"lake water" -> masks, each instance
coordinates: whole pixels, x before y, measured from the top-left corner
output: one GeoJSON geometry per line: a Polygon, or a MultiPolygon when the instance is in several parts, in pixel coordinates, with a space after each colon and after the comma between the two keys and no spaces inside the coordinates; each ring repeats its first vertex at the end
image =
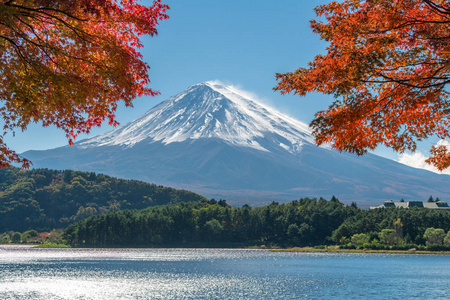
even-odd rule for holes
{"type": "Polygon", "coordinates": [[[273,253],[260,250],[198,249],[39,249],[16,246],[0,246],[0,299],[224,299],[363,299],[448,299],[450,295],[450,256],[438,255],[333,254],[327,253],[273,253]]]}

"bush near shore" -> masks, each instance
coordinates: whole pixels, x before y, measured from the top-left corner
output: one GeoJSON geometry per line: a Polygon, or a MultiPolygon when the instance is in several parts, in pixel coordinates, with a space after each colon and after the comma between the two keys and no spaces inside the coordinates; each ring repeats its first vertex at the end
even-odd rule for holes
{"type": "Polygon", "coordinates": [[[62,237],[63,229],[59,229],[57,230],[53,230],[49,232],[39,232],[39,233],[35,230],[29,230],[22,233],[13,231],[7,232],[0,234],[0,244],[28,244],[51,245],[64,245],[65,243],[62,237]]]}

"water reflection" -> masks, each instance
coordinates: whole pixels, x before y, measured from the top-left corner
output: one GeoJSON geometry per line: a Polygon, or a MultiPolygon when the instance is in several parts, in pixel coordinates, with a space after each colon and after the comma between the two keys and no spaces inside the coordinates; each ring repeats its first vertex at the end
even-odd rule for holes
{"type": "Polygon", "coordinates": [[[0,246],[0,299],[273,299],[362,298],[394,299],[407,298],[445,298],[450,276],[449,256],[366,255],[311,253],[272,253],[261,250],[197,249],[40,249],[0,246]]]}

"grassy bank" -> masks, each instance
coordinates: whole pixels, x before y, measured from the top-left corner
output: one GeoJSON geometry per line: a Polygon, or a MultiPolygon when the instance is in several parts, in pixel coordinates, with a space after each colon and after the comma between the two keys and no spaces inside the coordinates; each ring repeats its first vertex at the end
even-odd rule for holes
{"type": "Polygon", "coordinates": [[[33,248],[72,248],[69,245],[63,244],[40,244],[33,248]]]}
{"type": "Polygon", "coordinates": [[[311,252],[311,253],[316,252],[316,253],[320,252],[337,253],[367,253],[390,254],[437,254],[450,255],[450,251],[437,251],[417,250],[413,249],[407,250],[383,250],[361,249],[341,249],[336,246],[330,246],[321,249],[309,247],[297,247],[285,249],[269,249],[268,252],[302,252],[306,253],[311,252]]]}

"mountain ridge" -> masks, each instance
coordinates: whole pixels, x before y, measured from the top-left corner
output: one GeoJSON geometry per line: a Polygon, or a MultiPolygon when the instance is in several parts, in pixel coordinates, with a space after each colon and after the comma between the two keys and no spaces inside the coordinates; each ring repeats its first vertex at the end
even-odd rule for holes
{"type": "Polygon", "coordinates": [[[188,139],[213,138],[222,139],[232,144],[250,147],[264,151],[268,150],[259,144],[257,140],[263,138],[269,133],[279,142],[279,146],[291,152],[297,152],[301,146],[298,141],[313,143],[308,126],[301,122],[281,114],[270,108],[249,100],[230,87],[211,82],[205,82],[193,86],[159,104],[140,117],[122,127],[109,132],[77,143],[81,147],[116,145],[132,146],[144,140],[161,141],[165,144],[184,141],[188,139]]]}
{"type": "Polygon", "coordinates": [[[293,119],[265,106],[260,105],[235,89],[212,82],[208,82],[195,85],[159,104],[135,120],[110,132],[77,142],[73,147],[63,147],[41,151],[29,151],[23,154],[38,167],[92,171],[129,179],[136,179],[172,187],[188,189],[208,197],[222,198],[233,204],[265,204],[271,201],[291,200],[306,197],[320,197],[329,198],[334,195],[345,202],[357,201],[364,206],[374,205],[386,200],[403,198],[407,200],[427,199],[430,195],[437,196],[445,201],[445,195],[450,194],[450,177],[412,168],[387,159],[370,154],[359,157],[346,153],[340,153],[328,147],[317,147],[306,124],[293,119]]]}

